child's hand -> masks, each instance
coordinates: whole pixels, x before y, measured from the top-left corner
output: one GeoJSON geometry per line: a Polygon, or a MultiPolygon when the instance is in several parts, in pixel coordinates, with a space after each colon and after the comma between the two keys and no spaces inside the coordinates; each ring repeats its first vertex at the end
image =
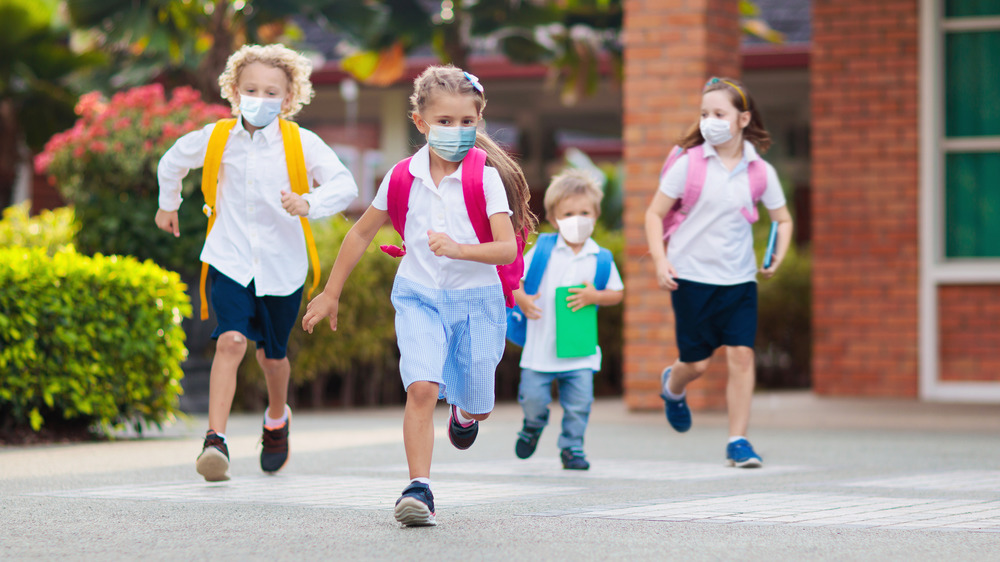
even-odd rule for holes
{"type": "Polygon", "coordinates": [[[309,302],[302,323],[303,329],[311,334],[315,326],[324,318],[329,316],[329,322],[331,330],[337,331],[337,318],[339,307],[339,299],[328,296],[324,291],[309,302]]]}
{"type": "Polygon", "coordinates": [[[772,278],[775,274],[782,260],[777,257],[778,256],[773,256],[771,266],[767,269],[762,268],[758,271],[764,279],[768,279],[772,278]]]}
{"type": "Polygon", "coordinates": [[[460,256],[460,246],[445,233],[436,232],[429,230],[427,232],[429,249],[437,256],[443,256],[458,260],[460,256]]]}
{"type": "Polygon", "coordinates": [[[540,307],[537,306],[536,301],[540,298],[541,294],[540,293],[532,295],[523,294],[523,297],[519,299],[517,303],[527,319],[537,320],[542,317],[540,307]]]}
{"type": "Polygon", "coordinates": [[[281,200],[283,208],[291,215],[296,216],[307,216],[310,208],[308,201],[296,193],[282,190],[281,193],[281,200]]]}
{"type": "Polygon", "coordinates": [[[599,292],[590,282],[586,282],[584,288],[572,287],[568,290],[570,294],[566,299],[568,305],[571,310],[575,312],[591,304],[596,304],[598,298],[599,292]]]}
{"type": "Polygon", "coordinates": [[[670,262],[664,258],[663,260],[656,263],[656,275],[658,284],[661,289],[672,291],[676,290],[678,286],[676,281],[677,273],[670,262]]]}
{"type": "Polygon", "coordinates": [[[179,230],[178,211],[165,211],[161,209],[158,209],[154,219],[158,228],[172,234],[176,237],[179,237],[179,230]]]}

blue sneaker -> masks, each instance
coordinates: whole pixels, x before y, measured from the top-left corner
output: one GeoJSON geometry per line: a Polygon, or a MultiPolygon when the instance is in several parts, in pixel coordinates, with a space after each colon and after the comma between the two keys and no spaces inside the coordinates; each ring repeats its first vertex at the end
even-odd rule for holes
{"type": "Polygon", "coordinates": [[[762,460],[760,456],[756,454],[750,443],[745,439],[738,440],[727,445],[727,461],[730,466],[742,468],[758,468],[762,466],[762,460]]]}
{"type": "MultiPolygon", "coordinates": [[[[690,410],[686,402],[686,397],[675,400],[668,397],[665,392],[660,395],[665,402],[665,412],[667,420],[674,429],[679,432],[685,432],[689,430],[692,424],[692,418],[690,410]]],[[[665,389],[667,380],[671,370],[668,366],[661,374],[661,389],[665,389]]]]}
{"type": "Polygon", "coordinates": [[[394,513],[396,520],[405,526],[436,526],[433,496],[428,485],[414,481],[405,489],[396,503],[394,513]]]}

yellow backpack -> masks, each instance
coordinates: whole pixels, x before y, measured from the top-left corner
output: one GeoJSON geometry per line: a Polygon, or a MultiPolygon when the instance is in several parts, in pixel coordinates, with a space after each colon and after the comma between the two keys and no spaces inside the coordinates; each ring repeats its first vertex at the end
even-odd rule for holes
{"type": "MultiPolygon", "coordinates": [[[[202,190],[205,201],[204,212],[208,218],[206,238],[211,231],[217,214],[215,209],[218,184],[218,174],[222,159],[223,152],[236,118],[218,120],[211,134],[206,153],[202,176],[202,190]]],[[[301,195],[309,192],[309,188],[299,127],[296,123],[280,118],[279,123],[285,150],[287,168],[291,187],[294,193],[301,195]]],[[[318,254],[314,239],[307,217],[300,216],[302,227],[313,272],[313,283],[307,294],[307,298],[311,297],[312,292],[318,287],[320,279],[320,266],[318,254]]],[[[206,295],[206,282],[208,271],[208,264],[203,262],[200,280],[201,320],[208,320],[208,305],[206,295]]]]}

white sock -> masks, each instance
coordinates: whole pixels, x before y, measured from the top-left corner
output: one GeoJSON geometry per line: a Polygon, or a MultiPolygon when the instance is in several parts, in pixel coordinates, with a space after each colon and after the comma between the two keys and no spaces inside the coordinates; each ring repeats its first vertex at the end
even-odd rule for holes
{"type": "Polygon", "coordinates": [[[224,443],[226,440],[226,436],[222,433],[216,432],[216,435],[223,440],[224,443]]]}
{"type": "Polygon", "coordinates": [[[429,488],[430,482],[430,478],[428,477],[419,477],[411,479],[411,484],[416,483],[421,483],[427,485],[429,488]]]}
{"type": "Polygon", "coordinates": [[[269,417],[265,410],[264,423],[265,427],[272,428],[278,428],[282,426],[288,419],[288,410],[286,407],[283,411],[283,414],[281,418],[275,419],[269,417]]]}
{"type": "Polygon", "coordinates": [[[744,440],[747,438],[744,436],[731,436],[729,439],[729,443],[731,443],[735,442],[739,440],[744,440]]]}
{"type": "Polygon", "coordinates": [[[466,417],[463,412],[462,408],[455,407],[456,415],[456,419],[462,426],[466,426],[476,421],[474,418],[466,417]]]}
{"type": "Polygon", "coordinates": [[[668,378],[662,389],[665,395],[672,400],[678,400],[683,399],[686,395],[686,389],[680,394],[675,394],[669,390],[669,378],[668,378]]]}

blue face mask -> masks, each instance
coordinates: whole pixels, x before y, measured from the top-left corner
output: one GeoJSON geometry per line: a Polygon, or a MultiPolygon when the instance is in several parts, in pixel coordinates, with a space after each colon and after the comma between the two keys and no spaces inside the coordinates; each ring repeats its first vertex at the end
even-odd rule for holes
{"type": "Polygon", "coordinates": [[[431,125],[427,138],[430,148],[443,159],[450,162],[461,162],[475,143],[477,127],[447,127],[435,125],[431,125]]]}
{"type": "Polygon", "coordinates": [[[281,112],[282,100],[273,98],[265,98],[245,96],[240,95],[240,113],[245,120],[251,125],[255,127],[264,127],[271,123],[281,112]]]}

